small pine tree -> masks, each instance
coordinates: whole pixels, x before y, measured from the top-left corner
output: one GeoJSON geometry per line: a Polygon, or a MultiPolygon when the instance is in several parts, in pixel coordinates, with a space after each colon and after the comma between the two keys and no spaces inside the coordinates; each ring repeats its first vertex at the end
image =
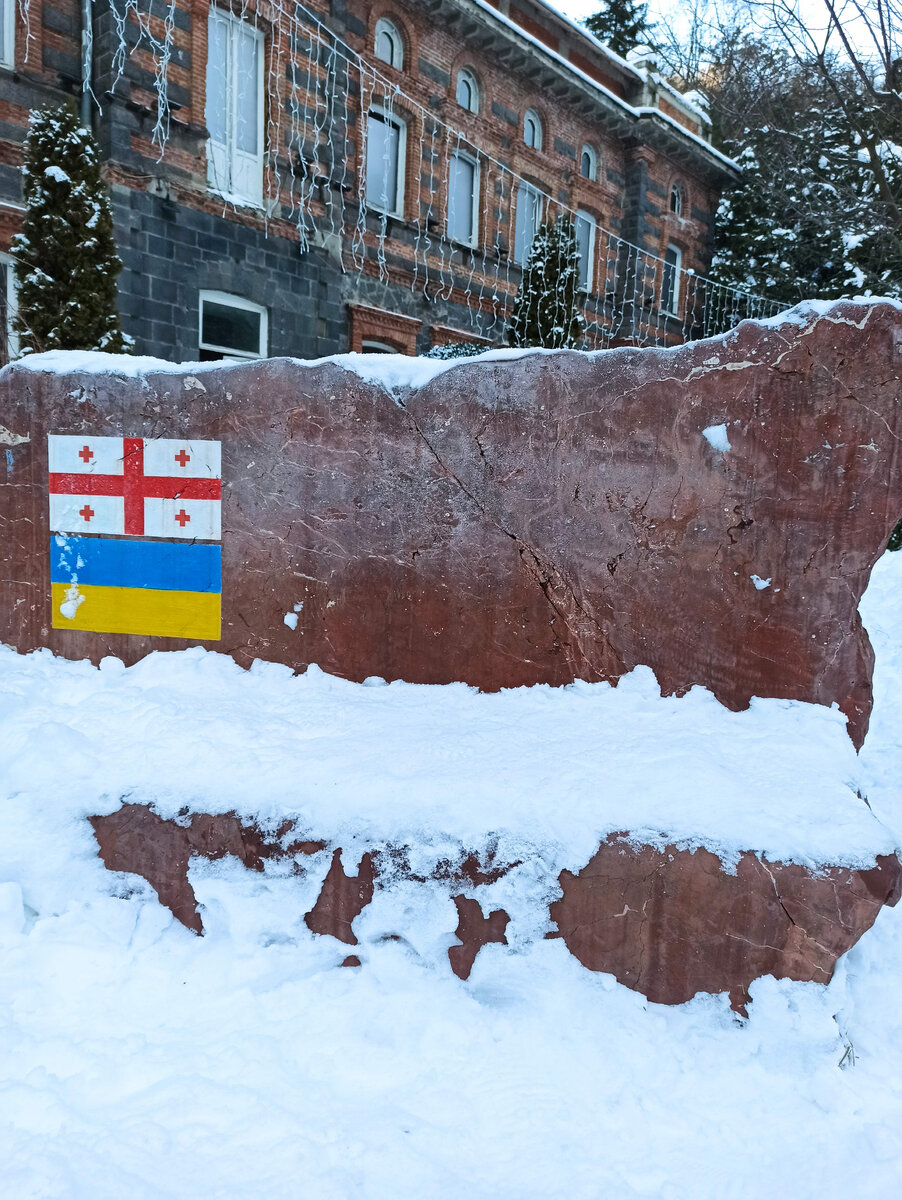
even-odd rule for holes
{"type": "Polygon", "coordinates": [[[513,305],[508,331],[508,339],[512,345],[551,348],[572,348],[583,333],[584,326],[579,307],[579,259],[572,218],[562,213],[554,221],[543,224],[537,232],[524,267],[522,281],[513,305]]]}
{"type": "Polygon", "coordinates": [[[619,55],[624,56],[638,45],[653,45],[652,31],[648,21],[648,3],[638,3],[634,0],[606,0],[605,7],[585,20],[584,25],[598,39],[609,46],[619,55]]]}
{"type": "Polygon", "coordinates": [[[469,357],[480,354],[490,348],[489,345],[472,342],[462,342],[458,343],[450,343],[433,346],[424,356],[432,359],[447,360],[469,357]]]}
{"type": "Polygon", "coordinates": [[[33,112],[25,145],[24,188],[26,207],[22,232],[12,242],[18,291],[17,325],[23,353],[56,349],[102,350],[119,353],[130,349],[131,339],[123,335],[116,306],[116,277],[122,267],[114,245],[111,207],[101,178],[99,153],[91,133],[81,126],[73,109],[64,107],[33,112]]]}

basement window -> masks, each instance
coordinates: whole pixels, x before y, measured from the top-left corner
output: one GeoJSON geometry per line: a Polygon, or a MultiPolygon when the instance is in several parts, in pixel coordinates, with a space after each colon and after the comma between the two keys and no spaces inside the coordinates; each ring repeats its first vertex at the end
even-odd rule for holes
{"type": "Polygon", "coordinates": [[[265,356],[267,351],[268,317],[266,309],[241,297],[215,291],[201,291],[199,307],[199,361],[257,359],[265,356]]]}
{"type": "Polygon", "coordinates": [[[0,254],[0,366],[12,361],[18,356],[19,338],[15,326],[17,311],[17,290],[13,260],[8,255],[0,254]]]}

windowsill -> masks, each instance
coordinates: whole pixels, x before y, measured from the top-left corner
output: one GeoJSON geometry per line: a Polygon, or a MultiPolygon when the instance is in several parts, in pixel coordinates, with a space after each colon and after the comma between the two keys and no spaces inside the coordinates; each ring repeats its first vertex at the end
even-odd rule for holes
{"type": "Polygon", "coordinates": [[[209,184],[208,185],[208,191],[210,195],[218,197],[227,203],[238,207],[254,209],[257,212],[265,214],[266,208],[263,198],[250,198],[224,192],[209,184]]]}
{"type": "Polygon", "coordinates": [[[366,211],[369,216],[370,213],[386,220],[392,220],[399,221],[403,223],[405,220],[403,213],[388,210],[384,209],[377,205],[366,202],[366,211]]]}
{"type": "Polygon", "coordinates": [[[478,254],[480,250],[478,243],[474,242],[466,242],[455,239],[447,233],[444,234],[445,239],[451,247],[453,251],[461,251],[473,254],[478,254]]]}

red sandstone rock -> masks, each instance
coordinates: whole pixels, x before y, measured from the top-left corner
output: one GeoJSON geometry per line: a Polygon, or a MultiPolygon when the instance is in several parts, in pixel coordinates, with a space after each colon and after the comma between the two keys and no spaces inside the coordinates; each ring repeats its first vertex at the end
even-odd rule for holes
{"type": "Polygon", "coordinates": [[[900,372],[902,315],[894,306],[837,304],[824,315],[768,329],[748,322],[726,337],[667,351],[622,349],[593,357],[571,351],[484,364],[463,362],[398,402],[334,363],[307,368],[286,360],[227,366],[200,376],[154,373],[135,379],[95,374],[45,375],[14,366],[0,371],[0,403],[11,462],[0,490],[0,526],[4,534],[0,638],[24,651],[45,645],[71,658],[118,656],[131,663],[153,649],[182,647],[180,640],[50,630],[46,437],[48,433],[165,436],[223,440],[223,633],[219,648],[246,665],[259,656],[302,669],[309,663],[354,680],[374,674],[417,682],[465,681],[483,688],[617,678],[639,663],[651,666],[668,694],[703,683],[731,708],[744,707],[753,694],[840,704],[860,745],[870,711],[872,654],[856,610],[870,571],[902,509],[900,372]],[[720,453],[702,436],[706,426],[725,424],[731,450],[720,453]],[[301,601],[298,626],[291,631],[282,618],[301,601]],[[750,576],[772,581],[757,591],[750,576]]]}
{"type": "Polygon", "coordinates": [[[550,914],[569,949],[586,968],[613,974],[621,982],[659,1003],[681,1003],[699,992],[730,992],[732,1005],[742,1011],[751,981],[763,975],[825,983],[831,979],[836,961],[871,926],[882,904],[896,905],[902,891],[902,867],[896,857],[882,856],[870,871],[833,867],[817,874],[798,864],[767,863],[749,852],[742,855],[735,874],[727,873],[716,855],[702,849],[694,851],[635,846],[614,835],[577,875],[565,870],[560,878],[564,896],[550,905],[550,914]]]}
{"type": "MultiPolygon", "coordinates": [[[[750,982],[762,975],[827,983],[837,960],[871,926],[882,904],[896,905],[902,891],[902,867],[896,857],[882,856],[870,870],[831,867],[819,872],[794,864],[766,863],[750,853],[743,854],[734,875],[726,871],[714,853],[634,845],[613,835],[579,873],[561,873],[562,898],[552,903],[549,912],[568,948],[585,967],[614,974],[619,981],[659,1003],[681,1003],[699,992],[729,992],[734,1006],[742,1012],[750,982]]],[[[261,870],[264,858],[320,851],[322,842],[298,841],[285,848],[230,815],[195,814],[184,824],[161,819],[144,806],[129,803],[112,815],[91,818],[106,867],[144,876],[180,922],[199,933],[204,932],[187,872],[193,853],[215,859],[231,853],[251,869],[261,870]]],[[[358,944],[351,925],[373,897],[379,862],[391,862],[390,877],[417,878],[404,870],[407,852],[403,847],[363,854],[356,877],[345,874],[337,848],[316,902],[304,921],[315,934],[330,934],[346,944],[358,944]]],[[[452,971],[467,979],[480,948],[491,942],[506,944],[507,913],[499,909],[485,917],[478,901],[459,895],[453,898],[458,911],[457,944],[448,950],[452,971]]],[[[460,856],[474,874],[484,875],[486,857],[473,853],[460,856]]],[[[445,872],[419,880],[424,887],[438,886],[449,877],[445,872]]],[[[360,965],[357,955],[350,955],[341,965],[360,965]]]]}
{"type": "Polygon", "coordinates": [[[329,934],[348,944],[358,944],[351,927],[353,922],[371,900],[373,895],[375,874],[372,855],[368,852],[362,856],[356,876],[348,876],[343,869],[340,849],[336,849],[333,854],[332,862],[314,907],[305,917],[305,922],[312,932],[319,934],[329,934]]]}
{"type": "Polygon", "coordinates": [[[179,921],[200,935],[204,931],[194,892],[188,878],[189,859],[195,854],[213,860],[232,854],[249,869],[262,870],[264,858],[297,853],[313,853],[325,847],[323,843],[297,841],[284,851],[278,843],[268,843],[256,827],[243,825],[234,814],[216,815],[194,814],[186,824],[160,818],[147,807],[139,804],[126,804],[112,814],[90,818],[99,846],[100,856],[108,869],[139,874],[153,886],[161,901],[179,921]]]}
{"type": "Polygon", "coordinates": [[[483,946],[493,942],[507,945],[505,931],[510,919],[507,913],[499,909],[484,917],[479,901],[455,895],[454,900],[458,913],[458,926],[455,933],[461,944],[449,947],[448,954],[452,970],[463,981],[469,977],[477,955],[483,946]]]}

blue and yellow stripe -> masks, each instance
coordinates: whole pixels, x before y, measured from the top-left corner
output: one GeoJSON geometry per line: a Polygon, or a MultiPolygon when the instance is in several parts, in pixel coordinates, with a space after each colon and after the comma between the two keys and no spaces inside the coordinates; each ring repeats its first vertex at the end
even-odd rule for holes
{"type": "Polygon", "coordinates": [[[52,627],[60,629],[219,641],[221,634],[221,549],[219,545],[153,542],[69,536],[51,538],[52,627]]]}

